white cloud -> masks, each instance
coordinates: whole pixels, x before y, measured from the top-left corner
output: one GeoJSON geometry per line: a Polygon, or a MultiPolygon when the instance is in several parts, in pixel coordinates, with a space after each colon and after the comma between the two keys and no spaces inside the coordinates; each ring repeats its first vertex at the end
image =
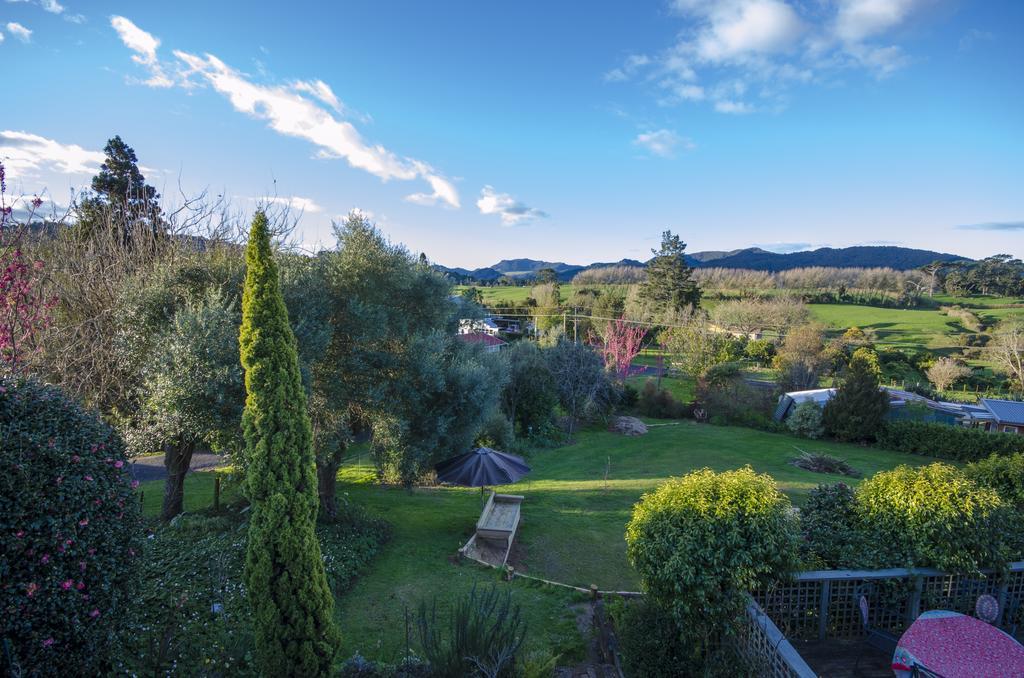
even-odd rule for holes
{"type": "Polygon", "coordinates": [[[990,42],[995,39],[995,35],[990,32],[977,29],[970,29],[961,38],[959,42],[959,51],[964,52],[970,51],[977,44],[983,42],[990,42]]]}
{"type": "Polygon", "coordinates": [[[675,4],[680,11],[692,14],[704,23],[695,41],[696,53],[704,59],[714,62],[740,58],[752,53],[774,53],[791,49],[804,32],[805,26],[792,7],[779,0],[737,0],[711,3],[682,0],[675,4]]]}
{"type": "Polygon", "coordinates": [[[719,112],[730,114],[746,114],[754,112],[754,108],[748,103],[740,101],[727,100],[723,99],[715,102],[714,109],[719,112]]]}
{"type": "Polygon", "coordinates": [[[16,176],[34,173],[38,171],[49,171],[64,174],[95,174],[105,159],[105,155],[99,151],[91,151],[74,144],[65,144],[37,135],[21,131],[4,130],[0,132],[0,158],[11,175],[16,176]]]}
{"type": "Polygon", "coordinates": [[[62,14],[66,9],[56,0],[40,0],[40,4],[45,11],[55,14],[62,14]]]}
{"type": "Polygon", "coordinates": [[[323,211],[322,207],[312,199],[298,196],[284,197],[276,197],[250,198],[250,200],[262,203],[267,203],[285,206],[289,209],[306,213],[319,213],[323,211]]]}
{"type": "Polygon", "coordinates": [[[13,36],[25,43],[29,43],[33,32],[32,30],[17,22],[7,22],[6,27],[7,31],[13,36]]]}
{"type": "Polygon", "coordinates": [[[651,59],[645,55],[629,55],[626,59],[621,67],[613,69],[604,74],[605,81],[614,82],[628,80],[640,67],[648,65],[651,59]]]}
{"type": "Polygon", "coordinates": [[[663,157],[674,157],[677,147],[687,150],[692,150],[695,146],[691,140],[681,137],[674,131],[666,129],[659,129],[638,134],[632,143],[643,148],[656,155],[663,157]]]}
{"type": "Polygon", "coordinates": [[[352,123],[335,116],[319,104],[325,104],[336,113],[343,114],[347,110],[328,84],[320,80],[296,81],[286,86],[260,84],[246,74],[232,68],[212,54],[198,55],[178,50],[172,51],[177,61],[174,81],[166,75],[167,69],[158,57],[159,40],[124,17],[111,17],[111,23],[126,46],[136,53],[132,59],[150,71],[152,77],[143,84],[160,87],[176,85],[187,89],[206,84],[228,99],[236,111],[267,122],[269,127],[280,134],[307,140],[317,147],[317,156],[323,158],[343,158],[353,167],[367,172],[385,181],[394,179],[406,181],[419,179],[429,184],[430,192],[419,192],[406,196],[405,200],[422,205],[442,204],[455,208],[460,206],[459,196],[453,184],[424,161],[397,155],[383,146],[366,142],[352,123]]]}
{"type": "Polygon", "coordinates": [[[506,193],[497,193],[492,186],[486,185],[482,189],[476,204],[481,214],[487,215],[496,214],[500,216],[502,225],[513,226],[527,223],[536,218],[544,218],[548,216],[545,212],[528,206],[506,193]]]}
{"type": "Polygon", "coordinates": [[[128,19],[122,16],[112,16],[110,22],[125,46],[137,53],[132,56],[133,61],[147,69],[151,76],[142,83],[149,86],[162,88],[170,87],[175,83],[167,75],[157,56],[157,50],[160,44],[160,40],[137,26],[128,19]]]}
{"type": "Polygon", "coordinates": [[[0,34],[0,43],[4,43],[3,42],[5,38],[4,34],[1,31],[0,34]]]}
{"type": "Polygon", "coordinates": [[[283,135],[306,139],[319,148],[318,156],[328,158],[344,158],[352,167],[366,171],[386,181],[391,179],[406,180],[422,179],[428,183],[432,192],[411,194],[406,200],[420,204],[445,204],[457,208],[460,204],[455,186],[423,161],[399,156],[381,145],[369,145],[350,122],[337,119],[324,109],[292,88],[255,83],[211,54],[200,56],[176,50],[175,55],[186,67],[182,75],[187,81],[196,76],[228,99],[236,110],[268,123],[270,128],[283,135]]]}
{"type": "Polygon", "coordinates": [[[933,0],[834,0],[814,2],[795,0],[673,0],[671,7],[685,24],[674,44],[642,58],[628,57],[621,66],[604,73],[607,82],[637,81],[657,87],[659,104],[672,105],[687,101],[707,101],[715,110],[725,113],[781,110],[787,103],[786,91],[798,83],[827,82],[839,71],[860,68],[882,79],[911,62],[899,45],[886,43],[884,36],[908,24],[933,0]],[[753,102],[722,87],[739,84],[755,93],[753,102]]]}
{"type": "Polygon", "coordinates": [[[293,87],[296,91],[310,94],[329,106],[337,112],[341,113],[343,109],[342,104],[329,86],[321,80],[318,79],[313,81],[298,81],[293,84],[293,87]]]}
{"type": "Polygon", "coordinates": [[[883,33],[901,24],[917,6],[923,4],[922,0],[840,0],[834,28],[835,35],[841,40],[847,43],[858,43],[883,33]]]}

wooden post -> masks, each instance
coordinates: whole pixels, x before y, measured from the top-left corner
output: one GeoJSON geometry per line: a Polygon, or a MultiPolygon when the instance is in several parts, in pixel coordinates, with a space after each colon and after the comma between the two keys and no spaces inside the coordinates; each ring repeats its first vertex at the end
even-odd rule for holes
{"type": "Polygon", "coordinates": [[[214,497],[213,502],[214,512],[219,512],[220,508],[220,502],[221,480],[219,474],[215,473],[214,488],[214,497]]]}
{"type": "Polygon", "coordinates": [[[591,584],[590,589],[592,601],[596,603],[598,599],[599,595],[599,590],[597,584],[591,584]]]}
{"type": "Polygon", "coordinates": [[[916,575],[914,585],[914,590],[911,596],[910,604],[908,606],[906,622],[908,626],[920,615],[921,600],[923,591],[923,575],[916,575]]]}
{"type": "Polygon", "coordinates": [[[822,583],[819,604],[818,641],[826,641],[828,624],[828,612],[830,597],[830,581],[825,579],[822,583]]]}

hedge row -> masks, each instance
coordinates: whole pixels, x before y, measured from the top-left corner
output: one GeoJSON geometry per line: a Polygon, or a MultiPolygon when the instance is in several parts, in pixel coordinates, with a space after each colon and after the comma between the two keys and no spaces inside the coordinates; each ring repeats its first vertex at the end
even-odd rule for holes
{"type": "Polygon", "coordinates": [[[990,433],[982,430],[942,424],[911,421],[894,421],[887,424],[877,437],[877,446],[891,450],[962,461],[976,461],[984,459],[993,454],[1003,456],[1024,452],[1024,436],[1005,433],[990,433]]]}

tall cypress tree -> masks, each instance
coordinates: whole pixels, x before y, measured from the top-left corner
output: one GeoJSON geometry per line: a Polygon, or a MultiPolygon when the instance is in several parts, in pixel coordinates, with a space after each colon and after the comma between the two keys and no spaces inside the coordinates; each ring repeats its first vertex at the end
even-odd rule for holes
{"type": "Polygon", "coordinates": [[[260,212],[255,215],[246,254],[247,269],[243,297],[243,316],[240,334],[241,361],[245,371],[246,401],[242,422],[246,446],[247,489],[252,505],[245,570],[247,593],[253,610],[257,666],[265,676],[316,676],[328,674],[340,637],[333,620],[333,597],[328,585],[315,529],[318,499],[311,430],[298,362],[296,340],[290,326],[280,287],[278,268],[273,258],[266,216],[260,212]]]}

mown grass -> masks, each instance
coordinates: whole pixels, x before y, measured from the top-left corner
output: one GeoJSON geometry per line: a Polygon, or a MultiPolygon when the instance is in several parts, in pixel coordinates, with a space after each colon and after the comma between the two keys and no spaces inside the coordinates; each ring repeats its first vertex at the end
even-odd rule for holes
{"type": "MultiPolygon", "coordinates": [[[[860,446],[802,439],[750,429],[654,420],[647,436],[623,437],[600,430],[578,432],[574,443],[560,448],[534,451],[527,456],[533,472],[523,481],[500,490],[526,496],[514,563],[523,573],[584,587],[594,583],[602,589],[637,590],[639,583],[627,561],[624,533],[632,508],[641,496],[673,476],[704,467],[720,471],[748,465],[775,478],[779,488],[799,506],[813,487],[824,482],[860,482],[843,476],[818,474],[795,467],[791,462],[802,451],[824,452],[845,459],[865,477],[900,464],[925,464],[931,459],[860,446]]],[[[438,596],[442,611],[452,597],[480,584],[508,587],[530,626],[531,646],[548,647],[569,660],[582,656],[583,642],[575,626],[573,603],[580,601],[579,594],[517,580],[511,584],[500,581],[496,571],[455,559],[456,550],[470,537],[482,506],[478,489],[443,487],[405,489],[379,486],[366,456],[353,458],[339,473],[340,497],[390,521],[394,534],[367,571],[337,602],[337,616],[344,632],[343,653],[386,659],[401,657],[406,644],[406,613],[414,615],[419,602],[438,596]]],[[[195,473],[186,481],[186,506],[195,509],[212,501],[213,473],[195,473]]],[[[158,514],[161,482],[144,483],[146,513],[158,514]]]]}

